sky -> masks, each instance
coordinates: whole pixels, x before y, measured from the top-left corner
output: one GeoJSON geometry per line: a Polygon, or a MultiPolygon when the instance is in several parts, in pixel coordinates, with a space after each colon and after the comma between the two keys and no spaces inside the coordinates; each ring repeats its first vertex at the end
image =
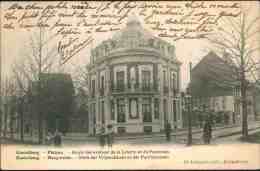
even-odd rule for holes
{"type": "MultiPolygon", "coordinates": [[[[26,49],[26,42],[28,42],[29,38],[33,31],[19,30],[8,30],[2,29],[1,46],[2,68],[2,77],[4,78],[10,74],[13,63],[20,60],[23,60],[22,54],[26,49]]],[[[183,90],[186,87],[189,81],[189,62],[193,62],[192,63],[194,67],[209,51],[212,47],[204,40],[192,40],[188,39],[175,42],[170,39],[164,39],[176,47],[176,55],[178,59],[182,62],[181,71],[181,79],[182,77],[181,86],[183,90]]],[[[69,73],[75,71],[73,70],[79,66],[83,66],[89,63],[90,51],[89,47],[84,49],[78,54],[71,59],[66,65],[67,70],[69,73]]],[[[101,42],[111,37],[117,33],[100,33],[98,34],[94,34],[94,40],[90,47],[98,46],[97,45],[101,42]]],[[[250,1],[252,2],[242,2],[246,7],[250,6],[250,11],[255,15],[259,15],[260,7],[259,2],[255,1],[256,2],[250,1]]],[[[1,18],[3,21],[3,16],[5,12],[6,7],[10,5],[9,1],[1,4],[2,5],[1,10],[1,18]]],[[[150,31],[153,35],[157,33],[147,27],[144,23],[142,17],[140,17],[140,21],[143,27],[150,31]]],[[[125,27],[126,19],[120,27],[122,28],[125,27]]],[[[24,1],[20,3],[25,3],[24,1]]]]}

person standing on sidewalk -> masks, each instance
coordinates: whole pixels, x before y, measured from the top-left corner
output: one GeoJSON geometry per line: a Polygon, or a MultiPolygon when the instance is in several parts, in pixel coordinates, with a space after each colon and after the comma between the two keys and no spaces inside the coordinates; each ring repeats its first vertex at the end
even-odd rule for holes
{"type": "Polygon", "coordinates": [[[210,144],[210,141],[212,137],[212,128],[210,118],[208,117],[204,125],[203,131],[203,135],[204,143],[206,144],[210,144]]]}
{"type": "Polygon", "coordinates": [[[169,141],[171,140],[171,126],[169,122],[167,120],[165,130],[166,136],[166,140],[169,141]]]}
{"type": "Polygon", "coordinates": [[[61,134],[57,129],[55,132],[54,141],[54,145],[57,146],[61,146],[62,140],[61,134]]]}
{"type": "Polygon", "coordinates": [[[113,141],[114,138],[113,137],[114,135],[112,134],[114,134],[112,125],[108,125],[107,128],[108,128],[107,137],[107,142],[109,147],[112,147],[113,143],[114,139],[113,141]]]}
{"type": "Polygon", "coordinates": [[[105,136],[106,138],[105,133],[105,128],[102,124],[101,130],[100,128],[99,138],[99,142],[101,147],[104,147],[106,143],[106,141],[105,143],[106,139],[105,136]]]}

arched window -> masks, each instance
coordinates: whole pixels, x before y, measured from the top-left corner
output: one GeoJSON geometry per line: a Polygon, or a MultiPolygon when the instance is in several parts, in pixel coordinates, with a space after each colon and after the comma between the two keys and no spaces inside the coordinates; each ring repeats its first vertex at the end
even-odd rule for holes
{"type": "Polygon", "coordinates": [[[150,47],[154,47],[154,39],[149,39],[148,42],[148,46],[150,47]]]}
{"type": "Polygon", "coordinates": [[[136,83],[136,74],[135,67],[131,67],[130,72],[130,81],[131,87],[135,87],[134,86],[136,83]]]}
{"type": "Polygon", "coordinates": [[[115,41],[111,41],[111,45],[112,49],[115,48],[116,48],[116,42],[115,41]]]}

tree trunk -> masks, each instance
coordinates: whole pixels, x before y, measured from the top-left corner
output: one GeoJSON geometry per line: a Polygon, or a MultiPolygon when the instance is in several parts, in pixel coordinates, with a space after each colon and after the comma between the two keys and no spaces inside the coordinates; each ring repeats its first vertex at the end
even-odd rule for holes
{"type": "Polygon", "coordinates": [[[14,124],[14,117],[12,113],[10,121],[10,138],[13,139],[14,139],[14,128],[13,130],[14,124]]]}
{"type": "Polygon", "coordinates": [[[39,142],[37,143],[42,144],[43,142],[43,130],[42,121],[41,112],[39,112],[38,123],[38,134],[39,142]]]}
{"type": "Polygon", "coordinates": [[[247,113],[247,105],[246,90],[247,92],[246,88],[247,88],[245,80],[246,79],[242,79],[241,86],[241,92],[242,108],[242,136],[243,138],[247,138],[248,134],[248,128],[247,113]]]}
{"type": "Polygon", "coordinates": [[[3,136],[6,137],[7,131],[7,111],[8,113],[7,109],[7,105],[5,103],[4,108],[4,113],[3,111],[4,115],[4,124],[3,122],[4,126],[3,131],[3,136]]]}
{"type": "Polygon", "coordinates": [[[20,138],[23,143],[24,140],[24,128],[23,130],[24,126],[24,116],[23,111],[21,111],[20,116],[20,132],[21,130],[20,134],[20,138]]]}

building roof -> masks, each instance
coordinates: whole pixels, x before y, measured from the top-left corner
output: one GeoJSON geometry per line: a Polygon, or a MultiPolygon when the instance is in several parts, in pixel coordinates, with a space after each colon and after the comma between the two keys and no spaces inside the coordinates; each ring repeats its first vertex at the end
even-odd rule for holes
{"type": "MultiPolygon", "coordinates": [[[[46,111],[50,110],[52,111],[55,109],[58,113],[62,113],[66,112],[72,103],[74,93],[74,89],[72,80],[70,75],[69,74],[57,73],[42,73],[41,76],[41,103],[46,107],[44,107],[46,111]]],[[[37,95],[38,90],[39,90],[37,86],[37,82],[33,82],[32,85],[31,90],[32,94],[32,98],[38,98],[37,95]]]]}
{"type": "Polygon", "coordinates": [[[108,39],[103,41],[91,51],[91,55],[94,59],[90,61],[95,61],[103,57],[104,57],[108,56],[112,54],[119,53],[128,49],[134,50],[141,49],[145,51],[149,51],[158,52],[159,56],[166,57],[178,63],[180,63],[177,59],[175,55],[175,46],[169,43],[162,39],[155,36],[149,32],[149,31],[142,27],[141,23],[138,19],[138,17],[134,14],[133,14],[128,17],[128,20],[126,26],[119,31],[114,34],[111,39],[108,39]]]}
{"type": "Polygon", "coordinates": [[[235,76],[235,71],[233,67],[228,64],[225,60],[218,56],[215,52],[212,51],[205,55],[202,59],[192,70],[192,80],[190,85],[191,87],[192,94],[195,96],[216,96],[231,95],[232,93],[232,88],[238,84],[238,83],[235,76]]]}
{"type": "Polygon", "coordinates": [[[112,38],[112,40],[119,41],[124,41],[125,38],[143,39],[155,38],[149,31],[143,28],[137,16],[133,14],[128,17],[128,21],[127,22],[126,27],[125,27],[115,34],[114,35],[112,38]]]}

